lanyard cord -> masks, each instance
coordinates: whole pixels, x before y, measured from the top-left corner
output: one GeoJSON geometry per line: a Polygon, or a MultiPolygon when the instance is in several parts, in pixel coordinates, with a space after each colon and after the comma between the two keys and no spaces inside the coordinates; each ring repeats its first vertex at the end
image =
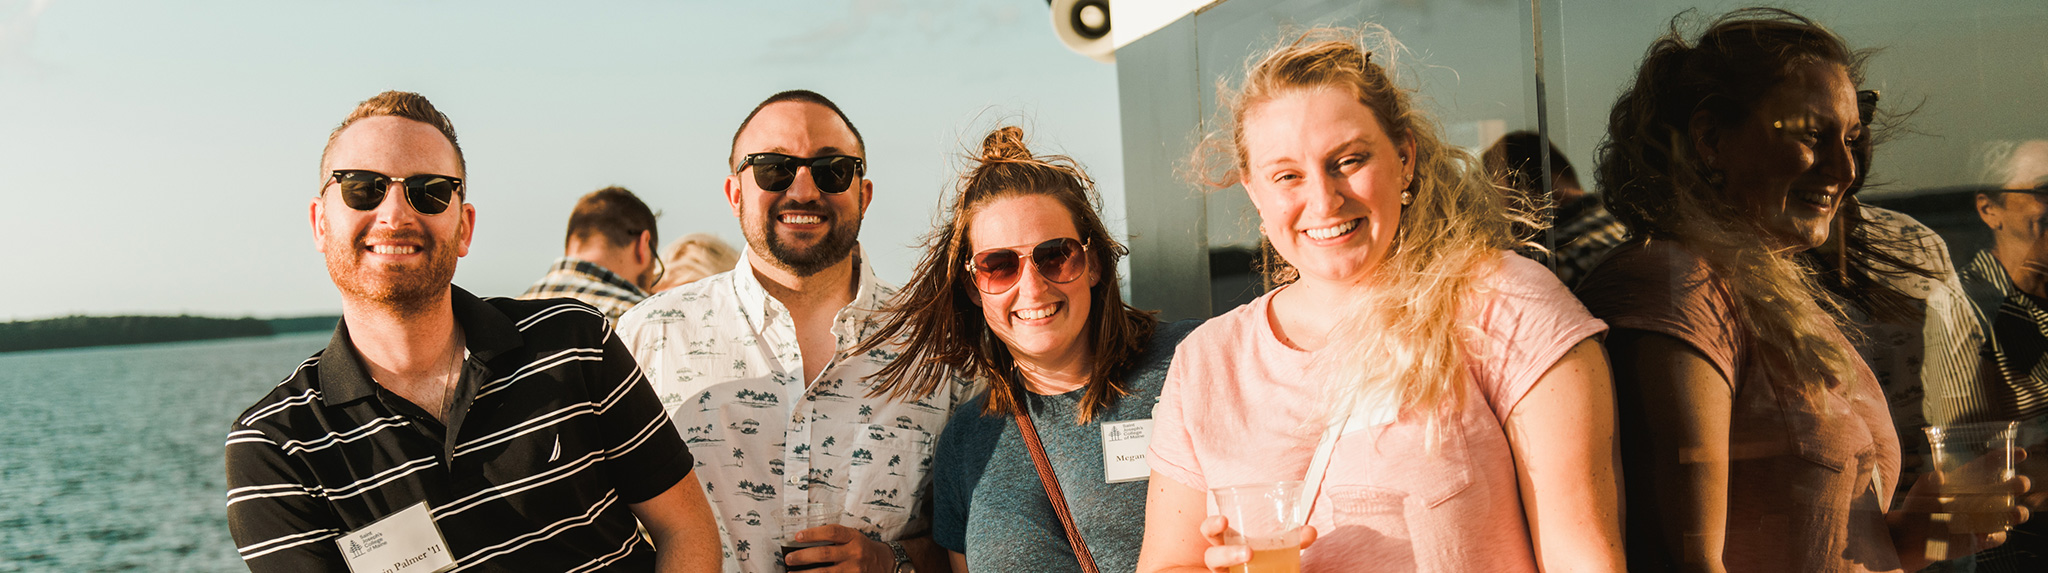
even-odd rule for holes
{"type": "Polygon", "coordinates": [[[1315,503],[1326,475],[1329,463],[1340,435],[1350,419],[1355,408],[1351,408],[1335,418],[1323,434],[1319,442],[1306,474],[1297,511],[1301,514],[1300,524],[1305,525],[1312,514],[1315,503]]]}

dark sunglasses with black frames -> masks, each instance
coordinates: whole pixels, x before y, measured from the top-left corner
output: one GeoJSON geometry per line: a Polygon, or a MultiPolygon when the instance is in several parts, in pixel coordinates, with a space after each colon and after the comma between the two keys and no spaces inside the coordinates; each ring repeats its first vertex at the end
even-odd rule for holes
{"type": "Polygon", "coordinates": [[[2048,199],[2048,179],[2039,180],[2032,188],[2014,189],[1993,189],[1989,192],[2006,193],[2021,193],[2038,196],[2044,199],[2048,199]]]}
{"type": "Polygon", "coordinates": [[[456,202],[455,196],[462,192],[463,181],[459,178],[432,174],[419,174],[404,178],[395,178],[370,170],[334,170],[330,176],[330,181],[339,186],[343,203],[353,209],[361,211],[374,210],[381,204],[393,182],[402,185],[406,202],[416,211],[423,215],[435,215],[443,212],[456,202]]]}
{"type": "Polygon", "coordinates": [[[794,182],[798,168],[808,167],[813,181],[821,193],[838,194],[848,191],[856,180],[864,174],[864,160],[858,157],[843,155],[830,155],[807,158],[778,153],[754,153],[745,156],[734,171],[735,175],[753,166],[755,183],[765,191],[783,192],[794,182]]]}
{"type": "Polygon", "coordinates": [[[1875,110],[1880,100],[1880,92],[1876,90],[1863,90],[1856,92],[1857,103],[1860,121],[1867,129],[1874,117],[1875,110]]]}

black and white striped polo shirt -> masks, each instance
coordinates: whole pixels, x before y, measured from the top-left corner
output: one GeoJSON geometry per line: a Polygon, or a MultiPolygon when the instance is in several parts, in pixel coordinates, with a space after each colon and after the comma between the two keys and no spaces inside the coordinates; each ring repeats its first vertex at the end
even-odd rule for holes
{"type": "Polygon", "coordinates": [[[335,538],[425,500],[461,571],[652,571],[654,549],[636,534],[636,521],[628,506],[660,495],[691,472],[693,459],[624,345],[611,333],[602,315],[586,304],[565,299],[529,301],[496,298],[486,301],[453,287],[451,304],[470,351],[447,424],[369,379],[343,322],[330,343],[234,422],[226,443],[227,514],[240,554],[253,571],[346,571],[335,538]]]}

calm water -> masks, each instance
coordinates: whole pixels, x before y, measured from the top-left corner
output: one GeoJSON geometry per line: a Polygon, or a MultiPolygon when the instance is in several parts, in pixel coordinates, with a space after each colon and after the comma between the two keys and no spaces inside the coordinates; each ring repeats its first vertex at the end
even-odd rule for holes
{"type": "Polygon", "coordinates": [[[223,445],[231,420],[327,341],[329,332],[274,337],[73,350],[0,354],[0,572],[35,571],[245,571],[228,533],[224,509],[223,445]]]}

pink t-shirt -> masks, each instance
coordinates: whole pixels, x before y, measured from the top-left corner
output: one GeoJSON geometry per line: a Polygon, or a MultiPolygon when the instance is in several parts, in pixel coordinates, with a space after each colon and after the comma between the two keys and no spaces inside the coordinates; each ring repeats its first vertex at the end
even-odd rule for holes
{"type": "MultiPolygon", "coordinates": [[[[1728,502],[1722,562],[1728,571],[1895,572],[1901,569],[1885,518],[1902,459],[1885,397],[1873,374],[1859,359],[1850,380],[1825,380],[1826,392],[1799,392],[1809,381],[1792,379],[1752,350],[1758,343],[1741,328],[1732,293],[1707,263],[1674,241],[1636,241],[1619,244],[1580,284],[1579,295],[1616,328],[1657,333],[1680,340],[1702,353],[1729,383],[1731,394],[1726,495],[1728,502]]],[[[1625,475],[1644,492],[1652,491],[1643,473],[1625,475]]],[[[1850,342],[1837,331],[1826,335],[1847,351],[1850,342]]]]}
{"type": "MultiPolygon", "coordinates": [[[[1317,528],[1320,540],[1302,555],[1306,570],[1349,571],[1367,563],[1387,571],[1537,571],[1503,422],[1544,373],[1575,344],[1606,330],[1543,266],[1505,251],[1483,294],[1466,302],[1469,322],[1485,335],[1466,342],[1468,356],[1491,358],[1474,361],[1468,399],[1430,445],[1426,419],[1404,412],[1396,422],[1346,434],[1339,439],[1309,523],[1317,528]]],[[[1318,417],[1325,401],[1318,381],[1306,375],[1315,361],[1337,357],[1297,350],[1279,341],[1271,326],[1268,311],[1274,292],[1203,324],[1181,343],[1169,371],[1155,416],[1156,430],[1148,457],[1153,471],[1195,489],[1304,478],[1321,429],[1303,427],[1303,421],[1318,417]]]]}

